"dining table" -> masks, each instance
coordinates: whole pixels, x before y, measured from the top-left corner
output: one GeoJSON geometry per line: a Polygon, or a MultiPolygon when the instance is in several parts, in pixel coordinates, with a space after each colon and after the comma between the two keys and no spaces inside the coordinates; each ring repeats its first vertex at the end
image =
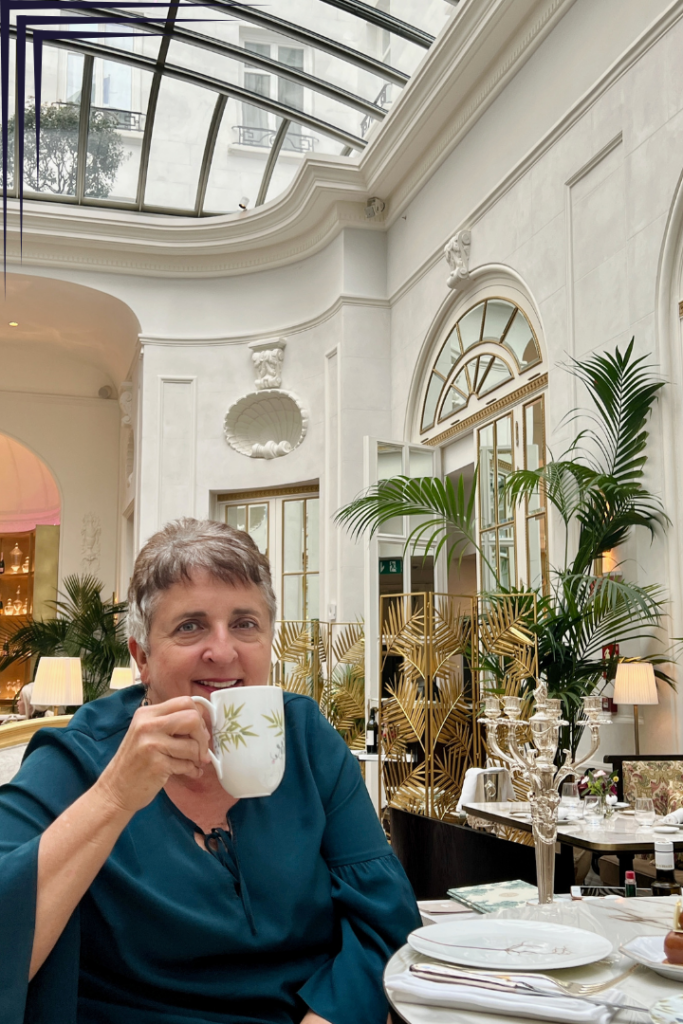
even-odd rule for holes
{"type": "MultiPolygon", "coordinates": [[[[627,976],[613,983],[625,1003],[648,1010],[660,1001],[673,996],[683,996],[683,982],[665,977],[628,957],[619,947],[640,936],[663,936],[672,926],[674,908],[679,897],[638,898],[609,897],[576,899],[560,898],[547,905],[529,904],[485,914],[461,914],[449,918],[457,929],[459,921],[474,918],[497,920],[542,922],[582,929],[605,937],[612,944],[612,951],[598,961],[585,966],[543,971],[545,977],[567,982],[597,984],[620,978],[629,968],[633,968],[627,976]]],[[[495,1013],[429,1005],[406,1001],[391,993],[391,980],[409,969],[411,965],[437,961],[414,950],[410,944],[406,944],[389,960],[384,973],[385,990],[395,1016],[408,1024],[497,1024],[503,1019],[520,1024],[533,1024],[533,1018],[526,1016],[501,1016],[495,1013]]],[[[614,1019],[615,1024],[647,1024],[648,1014],[621,1009],[614,1019]]]]}
{"type": "MultiPolygon", "coordinates": [[[[615,853],[619,862],[619,884],[623,886],[625,872],[632,869],[634,853],[654,853],[654,842],[665,840],[672,841],[675,851],[683,851],[683,828],[666,833],[653,832],[653,826],[641,826],[632,815],[627,815],[622,809],[616,811],[596,827],[588,824],[584,819],[558,821],[557,841],[568,846],[577,847],[598,853],[615,853]]],[[[491,802],[474,802],[463,805],[463,809],[468,815],[531,833],[531,820],[529,804],[522,802],[491,802]]],[[[659,819],[655,819],[654,826],[658,825],[659,819]]]]}

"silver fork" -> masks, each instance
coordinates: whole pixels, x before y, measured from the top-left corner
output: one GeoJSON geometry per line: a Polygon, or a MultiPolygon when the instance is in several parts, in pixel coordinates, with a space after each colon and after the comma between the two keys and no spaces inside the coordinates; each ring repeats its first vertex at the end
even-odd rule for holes
{"type": "Polygon", "coordinates": [[[419,963],[414,966],[428,974],[436,976],[440,974],[445,977],[465,974],[482,978],[486,977],[507,979],[516,978],[526,978],[534,980],[542,978],[556,986],[560,990],[576,996],[586,996],[600,992],[612,987],[630,975],[639,965],[635,962],[625,971],[619,975],[604,982],[598,983],[587,983],[564,981],[536,972],[501,972],[467,969],[469,968],[450,966],[445,964],[419,963]]]}

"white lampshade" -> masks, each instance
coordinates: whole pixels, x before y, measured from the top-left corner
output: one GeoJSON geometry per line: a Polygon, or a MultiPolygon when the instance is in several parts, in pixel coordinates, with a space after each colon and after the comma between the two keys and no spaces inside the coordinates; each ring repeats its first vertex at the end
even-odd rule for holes
{"type": "Polygon", "coordinates": [[[71,706],[83,704],[83,692],[81,662],[79,658],[56,657],[42,657],[37,668],[31,701],[34,706],[71,706]]]}
{"type": "Polygon", "coordinates": [[[118,689],[125,688],[134,684],[134,678],[131,666],[125,667],[115,667],[112,674],[109,684],[109,689],[118,689]]]}
{"type": "Polygon", "coordinates": [[[627,704],[637,705],[658,704],[658,695],[653,664],[644,662],[620,662],[617,667],[613,700],[616,705],[627,704]]]}

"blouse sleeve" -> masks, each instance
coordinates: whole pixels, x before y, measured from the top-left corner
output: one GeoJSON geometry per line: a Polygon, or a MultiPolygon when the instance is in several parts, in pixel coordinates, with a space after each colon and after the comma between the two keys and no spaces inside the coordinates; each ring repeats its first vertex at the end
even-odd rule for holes
{"type": "Polygon", "coordinates": [[[322,851],[331,872],[331,890],[338,920],[338,953],[311,977],[298,994],[314,1012],[332,1024],[386,1024],[388,1009],[382,982],[384,968],[391,955],[404,943],[409,932],[422,925],[413,893],[402,867],[389,846],[369,796],[358,765],[341,738],[318,713],[313,725],[310,744],[311,760],[326,811],[326,823],[322,851]]]}
{"type": "Polygon", "coordinates": [[[35,926],[38,849],[41,834],[61,812],[83,793],[94,782],[69,746],[71,738],[55,735],[59,730],[45,729],[34,737],[20,771],[10,783],[0,788],[0,962],[3,966],[3,982],[0,988],[0,1021],[4,1024],[16,1024],[55,1019],[55,1008],[60,1007],[59,1024],[76,1024],[80,936],[77,909],[72,916],[56,945],[30,984],[28,978],[35,926]]]}

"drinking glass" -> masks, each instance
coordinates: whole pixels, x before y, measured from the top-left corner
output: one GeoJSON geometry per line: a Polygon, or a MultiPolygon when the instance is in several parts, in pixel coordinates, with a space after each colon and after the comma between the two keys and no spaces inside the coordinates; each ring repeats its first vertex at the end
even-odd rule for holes
{"type": "Polygon", "coordinates": [[[656,817],[655,812],[653,799],[648,797],[637,797],[635,803],[635,811],[634,816],[637,823],[642,827],[651,827],[654,823],[656,817]]]}
{"type": "Polygon", "coordinates": [[[560,811],[571,818],[580,818],[582,809],[579,793],[578,784],[571,782],[564,782],[561,788],[561,796],[560,811]]]}
{"type": "Polygon", "coordinates": [[[601,826],[604,813],[604,808],[601,799],[598,795],[589,795],[584,798],[584,816],[587,828],[597,828],[601,826]]]}

